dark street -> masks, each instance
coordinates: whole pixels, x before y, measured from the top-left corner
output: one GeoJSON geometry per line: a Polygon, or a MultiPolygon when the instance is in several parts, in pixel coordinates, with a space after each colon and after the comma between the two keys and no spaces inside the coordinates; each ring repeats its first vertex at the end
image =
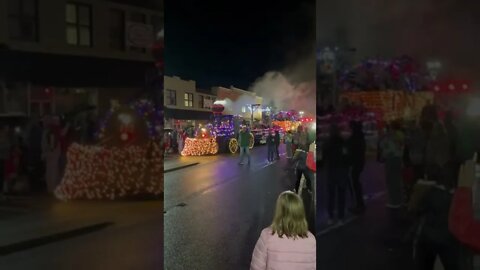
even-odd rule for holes
{"type": "MultiPolygon", "coordinates": [[[[275,204],[278,194],[294,186],[294,178],[288,175],[286,159],[282,156],[281,160],[270,165],[266,164],[266,146],[256,146],[252,151],[252,163],[250,167],[238,165],[238,155],[223,155],[199,157],[180,157],[181,162],[185,164],[199,162],[197,165],[165,174],[165,204],[166,208],[165,221],[165,268],[170,270],[181,269],[248,269],[253,249],[262,229],[271,224],[275,204]]],[[[168,160],[164,169],[169,170],[168,160]]]]}
{"type": "MultiPolygon", "coordinates": [[[[320,230],[317,234],[317,264],[321,265],[323,269],[334,269],[345,270],[366,269],[377,270],[390,269],[397,270],[412,269],[413,265],[412,250],[411,244],[402,241],[409,224],[402,219],[401,213],[395,212],[386,208],[386,197],[383,165],[371,159],[366,166],[361,178],[364,187],[367,209],[365,215],[361,216],[348,215],[344,226],[333,228],[326,227],[326,188],[324,183],[325,175],[324,170],[320,175],[319,182],[321,194],[318,200],[317,214],[320,230]]],[[[347,192],[347,207],[351,206],[351,195],[347,192]]],[[[442,269],[438,262],[436,269],[442,269]]]]}

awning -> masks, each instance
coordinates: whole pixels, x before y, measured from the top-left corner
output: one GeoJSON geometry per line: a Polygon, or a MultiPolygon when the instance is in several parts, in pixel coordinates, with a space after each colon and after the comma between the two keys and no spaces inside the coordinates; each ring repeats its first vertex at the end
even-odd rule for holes
{"type": "Polygon", "coordinates": [[[168,119],[189,120],[210,120],[213,115],[212,112],[196,111],[189,110],[175,109],[165,108],[165,118],[168,119]]]}

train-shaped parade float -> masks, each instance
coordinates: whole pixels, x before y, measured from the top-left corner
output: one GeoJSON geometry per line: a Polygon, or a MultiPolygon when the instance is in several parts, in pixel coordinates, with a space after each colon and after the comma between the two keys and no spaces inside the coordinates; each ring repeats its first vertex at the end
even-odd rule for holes
{"type": "Polygon", "coordinates": [[[224,104],[217,103],[212,106],[212,113],[209,124],[197,129],[193,137],[186,137],[181,155],[184,156],[194,156],[215,155],[219,153],[227,153],[234,154],[239,151],[238,135],[242,127],[246,127],[250,135],[249,149],[253,149],[257,145],[261,145],[266,143],[266,139],[270,132],[278,132],[282,140],[285,133],[289,131],[295,132],[299,127],[305,127],[315,125],[315,118],[311,117],[303,117],[303,112],[299,112],[292,110],[275,113],[271,113],[267,107],[262,110],[268,112],[261,121],[254,122],[239,115],[226,114],[224,104]]]}

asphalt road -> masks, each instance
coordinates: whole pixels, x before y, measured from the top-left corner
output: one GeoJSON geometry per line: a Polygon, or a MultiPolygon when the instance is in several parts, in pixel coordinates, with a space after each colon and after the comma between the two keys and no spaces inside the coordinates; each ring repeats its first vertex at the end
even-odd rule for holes
{"type": "MultiPolygon", "coordinates": [[[[382,165],[370,160],[367,164],[361,178],[364,188],[364,192],[368,197],[366,201],[367,209],[366,214],[359,216],[347,215],[347,223],[343,226],[334,228],[326,226],[325,222],[327,218],[326,211],[326,199],[325,174],[323,170],[319,175],[320,197],[318,201],[317,218],[320,230],[317,234],[317,263],[320,269],[354,270],[359,269],[380,270],[389,269],[396,270],[413,269],[412,246],[402,241],[410,224],[405,220],[400,212],[388,210],[385,206],[386,202],[384,170],[382,165]]],[[[348,201],[347,206],[351,206],[351,195],[347,194],[348,201]]]]}
{"type": "Polygon", "coordinates": [[[165,269],[171,270],[182,269],[194,269],[198,270],[207,269],[249,269],[252,251],[262,229],[270,225],[273,215],[274,207],[278,194],[294,186],[294,178],[284,169],[288,166],[285,156],[279,161],[269,165],[266,161],[266,147],[260,145],[252,150],[252,165],[238,165],[238,155],[222,155],[203,157],[182,157],[184,163],[199,162],[198,165],[165,174],[165,204],[166,210],[165,217],[165,269]]]}
{"type": "Polygon", "coordinates": [[[116,269],[147,269],[158,270],[163,269],[163,219],[162,210],[163,206],[161,201],[111,202],[77,202],[63,203],[50,200],[46,202],[36,202],[31,200],[27,203],[23,203],[19,209],[14,210],[15,214],[8,214],[7,208],[3,207],[4,213],[0,222],[0,250],[4,251],[8,245],[36,239],[45,239],[45,236],[53,236],[69,231],[105,222],[111,222],[110,226],[92,231],[72,234],[60,239],[52,239],[36,247],[29,247],[32,243],[22,246],[19,250],[7,255],[0,255],[0,269],[18,270],[43,269],[47,270],[116,269]]]}

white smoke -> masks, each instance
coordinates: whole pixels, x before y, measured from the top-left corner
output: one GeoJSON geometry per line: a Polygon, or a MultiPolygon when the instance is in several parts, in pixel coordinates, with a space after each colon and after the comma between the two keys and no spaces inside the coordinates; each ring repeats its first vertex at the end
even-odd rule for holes
{"type": "Polygon", "coordinates": [[[263,105],[269,105],[273,104],[278,110],[301,110],[312,116],[316,114],[316,104],[315,55],[313,52],[310,56],[287,67],[282,72],[276,71],[272,71],[268,72],[263,76],[257,79],[249,89],[263,98],[263,105]]]}
{"type": "Polygon", "coordinates": [[[228,98],[225,98],[218,102],[216,102],[221,104],[225,107],[224,112],[225,114],[229,114],[233,115],[240,114],[245,111],[246,112],[250,112],[251,104],[255,104],[257,102],[256,101],[255,97],[248,95],[243,95],[236,99],[237,100],[232,100],[228,98]]]}

